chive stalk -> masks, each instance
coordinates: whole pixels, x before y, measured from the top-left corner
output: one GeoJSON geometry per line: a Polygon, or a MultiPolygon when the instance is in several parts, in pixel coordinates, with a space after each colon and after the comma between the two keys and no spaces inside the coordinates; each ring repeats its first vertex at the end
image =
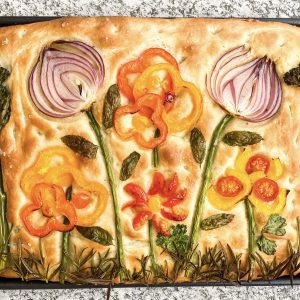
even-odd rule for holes
{"type": "MultiPolygon", "coordinates": [[[[70,231],[68,231],[63,233],[62,245],[61,262],[59,272],[59,280],[62,285],[65,281],[65,275],[67,270],[68,262],[68,257],[70,245],[70,231]]],[[[72,186],[71,186],[67,188],[66,193],[66,198],[69,202],[71,200],[72,194],[72,186]]],[[[67,224],[68,220],[67,218],[64,218],[64,224],[67,224]]]]}
{"type": "MultiPolygon", "coordinates": [[[[92,111],[88,110],[86,114],[89,120],[91,127],[95,134],[103,156],[109,183],[114,206],[115,220],[116,239],[117,243],[117,254],[119,266],[121,271],[124,271],[125,269],[125,263],[123,247],[122,231],[121,226],[120,214],[120,210],[119,203],[117,198],[116,185],[113,172],[111,159],[107,145],[105,140],[102,134],[100,126],[96,120],[92,111]]],[[[122,276],[123,273],[121,272],[122,276]]]]}
{"type": "MultiPolygon", "coordinates": [[[[155,147],[153,150],[153,165],[156,169],[158,167],[159,163],[158,147],[155,147]]],[[[154,138],[156,138],[160,136],[160,132],[159,129],[156,129],[155,131],[154,138]]]]}
{"type": "Polygon", "coordinates": [[[232,115],[226,114],[216,127],[213,133],[209,146],[202,175],[202,181],[197,200],[196,208],[194,213],[192,229],[190,235],[189,246],[192,250],[196,245],[200,230],[200,225],[201,223],[203,206],[207,191],[209,187],[211,181],[212,173],[212,168],[215,158],[220,137],[227,125],[234,117],[232,115]]]}

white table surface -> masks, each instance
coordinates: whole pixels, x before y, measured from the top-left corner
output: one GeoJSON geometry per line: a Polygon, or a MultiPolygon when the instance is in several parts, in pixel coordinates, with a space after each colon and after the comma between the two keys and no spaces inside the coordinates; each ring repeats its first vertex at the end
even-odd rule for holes
{"type": "MultiPolygon", "coordinates": [[[[102,15],[106,16],[117,15],[135,16],[182,17],[266,17],[274,18],[279,17],[285,18],[300,17],[300,0],[197,0],[128,0],[108,1],[102,0],[10,0],[0,0],[0,16],[48,16],[81,15],[89,16],[94,15],[102,15]]],[[[249,299],[254,300],[259,299],[278,300],[291,299],[295,300],[300,299],[300,287],[293,288],[289,287],[218,287],[158,288],[113,288],[110,295],[110,299],[127,299],[160,300],[189,299],[240,300],[249,299]]],[[[92,289],[50,290],[0,290],[0,299],[5,300],[9,299],[42,300],[57,299],[61,300],[106,299],[107,289],[94,288],[92,289]]]]}

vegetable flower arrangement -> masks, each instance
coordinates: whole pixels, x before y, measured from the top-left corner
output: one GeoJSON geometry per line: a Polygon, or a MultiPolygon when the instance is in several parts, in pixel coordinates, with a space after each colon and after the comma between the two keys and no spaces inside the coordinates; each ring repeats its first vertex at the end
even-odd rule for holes
{"type": "Polygon", "coordinates": [[[182,79],[176,59],[168,52],[160,48],[151,48],[146,50],[136,59],[125,64],[119,69],[117,77],[117,82],[121,92],[127,97],[129,104],[118,108],[114,117],[114,125],[117,133],[123,140],[133,139],[140,145],[145,148],[153,149],[163,143],[166,139],[168,132],[179,132],[191,128],[200,117],[202,110],[202,97],[195,85],[182,79]],[[125,131],[122,122],[122,117],[130,114],[134,114],[131,127],[129,131],[125,131]],[[146,140],[143,133],[152,126],[159,130],[159,135],[146,140]],[[188,102],[192,102],[192,108],[187,114],[182,116],[182,109],[188,102]],[[133,74],[137,75],[132,84],[129,79],[133,74]],[[165,63],[157,63],[157,59],[163,60],[165,63]]]}
{"type": "MultiPolygon", "coordinates": [[[[114,206],[117,254],[117,260],[119,265],[121,277],[126,276],[127,272],[125,266],[119,209],[114,176],[109,151],[102,133],[101,127],[96,120],[90,107],[92,102],[96,100],[97,94],[103,83],[105,72],[103,60],[99,53],[92,47],[83,42],[75,41],[55,41],[50,46],[43,49],[41,55],[33,69],[28,81],[30,95],[37,108],[44,114],[53,118],[64,118],[73,116],[81,111],[85,111],[99,144],[104,160],[109,183],[114,206]]],[[[70,171],[70,175],[73,176],[74,181],[81,185],[82,181],[78,180],[80,178],[70,171]]],[[[63,249],[63,254],[69,250],[63,249]]],[[[87,198],[85,194],[80,198],[87,198]]],[[[68,241],[64,244],[68,246],[68,241]]],[[[67,140],[64,141],[68,145],[67,140]]],[[[64,239],[67,239],[65,234],[64,239]]]]}
{"type": "MultiPolygon", "coordinates": [[[[228,123],[236,117],[251,122],[260,122],[268,120],[278,112],[282,101],[282,95],[281,84],[273,62],[266,57],[253,59],[250,51],[241,46],[226,53],[218,60],[210,76],[206,78],[207,89],[212,99],[224,109],[227,113],[216,127],[213,133],[208,150],[202,177],[203,179],[200,189],[196,209],[194,214],[193,225],[190,236],[190,248],[196,247],[200,228],[203,204],[206,196],[217,206],[221,205],[224,208],[229,208],[249,194],[252,188],[252,193],[249,197],[250,201],[259,209],[261,201],[276,201],[277,197],[281,197],[277,186],[272,179],[267,177],[267,168],[261,170],[255,166],[260,165],[261,160],[256,157],[249,159],[252,161],[246,163],[248,172],[242,167],[237,168],[237,170],[228,170],[226,176],[219,178],[217,185],[209,189],[212,176],[212,167],[215,157],[219,140],[221,135],[228,123]],[[230,197],[230,202],[222,201],[223,197],[230,197]],[[251,184],[251,176],[253,181],[256,175],[258,180],[251,184]],[[249,175],[250,169],[256,171],[249,175]],[[259,170],[259,174],[255,172],[259,170]]],[[[253,243],[255,225],[253,219],[252,205],[246,200],[249,224],[249,251],[251,256],[254,248],[253,243]]]]}

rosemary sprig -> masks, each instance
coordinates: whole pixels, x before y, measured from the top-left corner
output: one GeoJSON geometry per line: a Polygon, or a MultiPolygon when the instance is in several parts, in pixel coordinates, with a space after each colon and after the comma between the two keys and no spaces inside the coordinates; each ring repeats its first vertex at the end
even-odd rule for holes
{"type": "MultiPolygon", "coordinates": [[[[69,252],[70,242],[70,233],[69,231],[63,233],[63,237],[61,259],[60,269],[59,278],[60,283],[62,283],[63,284],[65,280],[65,275],[68,265],[68,260],[67,253],[69,252]]],[[[66,193],[66,199],[70,201],[72,196],[72,186],[71,186],[67,188],[66,193]]],[[[67,221],[67,220],[65,217],[64,222],[65,225],[67,221]]]]}
{"type": "Polygon", "coordinates": [[[234,117],[231,115],[227,114],[219,123],[215,129],[212,136],[206,156],[204,169],[202,175],[202,181],[201,185],[197,199],[197,204],[194,213],[192,228],[190,235],[190,240],[189,244],[191,249],[195,247],[199,234],[201,222],[202,213],[203,205],[205,199],[206,193],[210,183],[212,174],[212,166],[215,158],[220,137],[223,131],[227,125],[234,117]]]}
{"type": "Polygon", "coordinates": [[[249,270],[249,275],[248,279],[251,281],[253,273],[253,269],[255,260],[254,261],[253,255],[255,251],[255,247],[256,241],[255,243],[256,226],[255,222],[253,209],[252,205],[248,199],[246,199],[248,198],[244,199],[247,217],[248,223],[248,248],[249,256],[248,254],[249,270]]]}
{"type": "Polygon", "coordinates": [[[118,262],[120,266],[120,272],[121,279],[126,278],[128,272],[126,271],[123,247],[122,231],[121,227],[120,212],[119,203],[117,197],[116,186],[112,167],[110,153],[109,155],[109,150],[106,143],[101,131],[101,127],[96,120],[92,111],[92,107],[86,111],[87,116],[90,122],[90,124],[96,136],[104,159],[105,165],[110,187],[112,197],[113,201],[115,216],[115,226],[116,232],[117,248],[118,262]]]}

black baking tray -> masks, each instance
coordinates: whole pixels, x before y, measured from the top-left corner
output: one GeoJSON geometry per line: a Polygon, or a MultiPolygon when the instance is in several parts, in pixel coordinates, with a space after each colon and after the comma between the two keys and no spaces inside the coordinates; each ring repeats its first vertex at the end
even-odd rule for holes
{"type": "MultiPolygon", "coordinates": [[[[176,287],[207,286],[279,286],[296,285],[300,285],[300,276],[293,277],[293,283],[288,276],[284,277],[281,277],[275,280],[268,281],[264,280],[254,280],[250,282],[244,281],[239,283],[225,282],[194,282],[172,283],[163,283],[151,285],[151,287],[176,287]]],[[[16,279],[0,278],[0,289],[12,290],[17,289],[62,289],[95,288],[104,288],[111,287],[108,285],[98,285],[86,284],[80,285],[68,283],[63,284],[57,283],[46,283],[42,281],[31,281],[27,282],[16,279]]],[[[4,16],[0,18],[0,27],[33,23],[36,22],[48,21],[56,19],[61,17],[55,16],[22,16],[18,17],[4,16]]],[[[254,18],[261,21],[266,21],[281,22],[300,27],[300,18],[254,18]]],[[[145,287],[146,285],[138,283],[134,283],[132,284],[120,284],[112,285],[115,287],[145,287]]],[[[247,17],[242,19],[248,19],[247,17]]]]}

